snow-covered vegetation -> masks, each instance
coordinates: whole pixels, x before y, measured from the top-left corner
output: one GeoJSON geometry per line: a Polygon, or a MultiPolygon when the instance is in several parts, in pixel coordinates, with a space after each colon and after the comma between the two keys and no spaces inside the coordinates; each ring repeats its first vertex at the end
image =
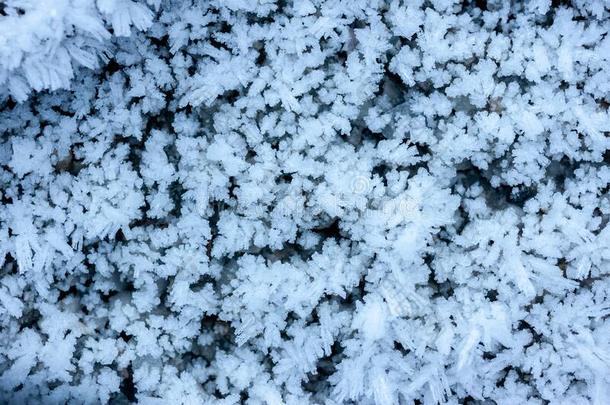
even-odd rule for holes
{"type": "Polygon", "coordinates": [[[3,0],[0,11],[0,402],[14,404],[140,403],[145,404],[400,404],[405,403],[608,404],[610,393],[610,1],[388,0],[3,0]]]}

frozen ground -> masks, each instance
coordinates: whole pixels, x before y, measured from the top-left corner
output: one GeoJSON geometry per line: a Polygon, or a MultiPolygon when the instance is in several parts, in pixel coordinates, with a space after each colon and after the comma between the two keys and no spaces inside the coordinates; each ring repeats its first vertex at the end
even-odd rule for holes
{"type": "Polygon", "coordinates": [[[0,11],[0,404],[307,404],[608,404],[610,396],[610,114],[610,0],[510,1],[243,0],[3,0],[0,11]]]}

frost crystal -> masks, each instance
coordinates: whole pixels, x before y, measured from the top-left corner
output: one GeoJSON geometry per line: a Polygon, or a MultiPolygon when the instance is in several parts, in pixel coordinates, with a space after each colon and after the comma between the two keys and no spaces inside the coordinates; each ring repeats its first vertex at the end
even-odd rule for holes
{"type": "Polygon", "coordinates": [[[610,2],[603,0],[550,1],[364,0],[247,1],[139,0],[4,0],[0,6],[0,403],[285,404],[607,403],[610,396],[610,115],[610,2]]]}

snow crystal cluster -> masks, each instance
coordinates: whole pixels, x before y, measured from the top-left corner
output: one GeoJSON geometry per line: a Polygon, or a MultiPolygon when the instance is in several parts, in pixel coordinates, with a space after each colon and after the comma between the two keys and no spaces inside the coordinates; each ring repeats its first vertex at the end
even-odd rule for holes
{"type": "Polygon", "coordinates": [[[610,395],[610,1],[386,0],[3,0],[0,11],[0,402],[10,404],[378,404],[609,404],[610,395]]]}

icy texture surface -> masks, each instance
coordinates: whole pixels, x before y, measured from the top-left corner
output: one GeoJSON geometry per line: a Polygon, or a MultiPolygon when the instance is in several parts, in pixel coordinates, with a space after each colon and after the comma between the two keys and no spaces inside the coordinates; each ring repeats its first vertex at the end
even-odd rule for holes
{"type": "Polygon", "coordinates": [[[4,0],[0,10],[0,404],[137,403],[146,404],[409,404],[414,403],[607,404],[610,397],[610,116],[610,2],[606,0],[533,1],[219,0],[4,0]]]}

